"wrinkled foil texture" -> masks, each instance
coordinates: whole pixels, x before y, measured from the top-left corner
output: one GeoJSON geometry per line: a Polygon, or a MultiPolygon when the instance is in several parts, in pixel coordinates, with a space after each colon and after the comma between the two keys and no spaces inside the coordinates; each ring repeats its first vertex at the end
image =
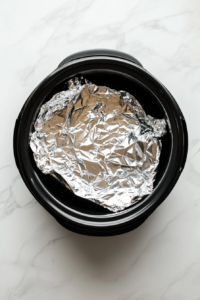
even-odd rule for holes
{"type": "Polygon", "coordinates": [[[145,114],[144,110],[135,97],[124,91],[117,91],[106,87],[93,84],[82,77],[76,77],[68,81],[68,89],[55,94],[51,100],[42,105],[34,125],[35,129],[30,138],[30,144],[37,167],[45,174],[50,174],[57,178],[61,178],[65,185],[77,195],[97,203],[114,212],[122,210],[136,202],[153,191],[153,185],[161,151],[161,143],[160,139],[166,132],[166,121],[162,119],[157,119],[145,114]]]}

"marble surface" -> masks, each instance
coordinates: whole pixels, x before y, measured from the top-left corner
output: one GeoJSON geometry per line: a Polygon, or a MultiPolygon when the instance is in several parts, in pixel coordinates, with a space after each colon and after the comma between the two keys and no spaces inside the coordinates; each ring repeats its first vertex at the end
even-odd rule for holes
{"type": "Polygon", "coordinates": [[[0,174],[0,299],[41,300],[67,299],[80,300],[172,300],[200,300],[200,135],[199,130],[200,114],[200,0],[82,0],[78,1],[60,0],[55,1],[51,0],[0,0],[0,61],[1,99],[0,137],[1,141],[0,174]],[[93,48],[109,48],[124,51],[134,56],[171,91],[183,111],[187,122],[189,134],[189,153],[186,166],[176,186],[166,200],[140,228],[124,235],[112,237],[89,237],[76,234],[62,228],[33,198],[25,186],[15,165],[12,146],[14,122],[25,100],[37,84],[57,66],[60,61],[68,55],[78,51],[93,48]]]}

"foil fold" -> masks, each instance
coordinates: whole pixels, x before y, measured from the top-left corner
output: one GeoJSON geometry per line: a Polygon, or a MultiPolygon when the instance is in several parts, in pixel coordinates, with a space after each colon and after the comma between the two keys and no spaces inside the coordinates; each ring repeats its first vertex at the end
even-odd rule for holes
{"type": "Polygon", "coordinates": [[[125,91],[119,91],[103,86],[98,86],[81,77],[75,77],[68,81],[68,89],[55,94],[49,101],[42,105],[34,125],[34,131],[30,137],[30,144],[37,167],[45,174],[50,174],[57,178],[62,178],[62,182],[78,196],[88,199],[114,212],[120,211],[130,206],[152,192],[161,151],[161,138],[166,132],[166,119],[156,119],[146,114],[142,107],[135,97],[125,91]]]}

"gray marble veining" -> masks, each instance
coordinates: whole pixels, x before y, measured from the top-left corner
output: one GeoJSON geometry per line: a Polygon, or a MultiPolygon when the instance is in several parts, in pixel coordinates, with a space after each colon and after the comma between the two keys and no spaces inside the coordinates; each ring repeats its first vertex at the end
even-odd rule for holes
{"type": "Polygon", "coordinates": [[[19,4],[13,0],[9,1],[2,0],[0,13],[1,63],[0,73],[1,83],[1,109],[5,112],[1,118],[0,136],[2,145],[0,160],[0,234],[1,238],[0,253],[0,300],[52,300],[56,299],[93,300],[107,299],[112,300],[200,300],[200,261],[199,257],[200,249],[200,134],[197,129],[199,124],[200,62],[200,2],[196,0],[152,0],[148,1],[130,0],[85,0],[29,1],[21,0],[19,4]],[[12,137],[15,119],[27,97],[40,81],[56,68],[60,61],[72,53],[91,48],[109,48],[124,51],[134,56],[170,90],[180,106],[187,121],[189,134],[189,154],[186,166],[175,188],[166,200],[142,226],[134,231],[120,236],[104,238],[81,236],[63,229],[33,198],[25,186],[14,163],[12,148],[12,137]]]}

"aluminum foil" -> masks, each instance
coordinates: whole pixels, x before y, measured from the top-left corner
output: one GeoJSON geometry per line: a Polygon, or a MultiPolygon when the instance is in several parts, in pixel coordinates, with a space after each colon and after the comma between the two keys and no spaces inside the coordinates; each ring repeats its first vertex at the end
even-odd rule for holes
{"type": "Polygon", "coordinates": [[[107,87],[95,85],[82,77],[77,77],[68,81],[68,89],[55,94],[49,101],[42,105],[34,125],[35,129],[30,138],[30,144],[37,167],[45,174],[51,174],[65,182],[66,187],[70,189],[77,195],[97,203],[114,212],[120,211],[130,206],[152,192],[161,150],[161,143],[160,139],[166,132],[166,121],[162,119],[157,119],[145,114],[144,110],[135,97],[125,91],[117,91],[107,87]]]}

